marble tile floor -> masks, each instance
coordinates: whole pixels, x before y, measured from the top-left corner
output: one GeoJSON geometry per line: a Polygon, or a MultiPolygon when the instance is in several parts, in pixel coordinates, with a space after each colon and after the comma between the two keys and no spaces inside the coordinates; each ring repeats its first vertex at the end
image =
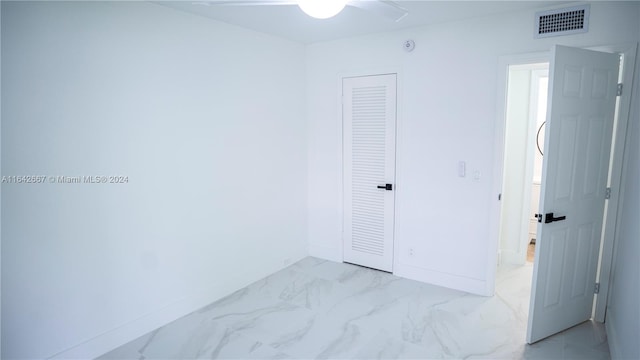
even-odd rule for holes
{"type": "Polygon", "coordinates": [[[482,297],[396,277],[390,274],[348,264],[338,263],[307,257],[301,261],[250,285],[208,306],[147,334],[104,355],[98,359],[413,359],[461,359],[472,358],[495,359],[610,359],[604,325],[587,322],[533,345],[525,345],[525,338],[532,265],[498,269],[496,296],[482,297]]]}

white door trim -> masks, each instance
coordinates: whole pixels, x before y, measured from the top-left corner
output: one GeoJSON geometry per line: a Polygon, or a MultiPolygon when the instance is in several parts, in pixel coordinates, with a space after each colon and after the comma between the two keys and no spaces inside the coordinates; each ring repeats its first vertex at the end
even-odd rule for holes
{"type": "Polygon", "coordinates": [[[633,84],[638,43],[590,48],[591,50],[621,53],[624,57],[622,77],[623,92],[619,99],[617,128],[615,129],[610,182],[612,190],[611,197],[608,202],[604,233],[600,256],[601,256],[598,278],[600,285],[599,293],[597,297],[594,318],[597,322],[604,322],[605,319],[614,258],[614,249],[619,228],[618,214],[624,198],[620,192],[623,169],[624,153],[633,150],[628,148],[627,133],[630,115],[631,99],[631,92],[633,84]]]}

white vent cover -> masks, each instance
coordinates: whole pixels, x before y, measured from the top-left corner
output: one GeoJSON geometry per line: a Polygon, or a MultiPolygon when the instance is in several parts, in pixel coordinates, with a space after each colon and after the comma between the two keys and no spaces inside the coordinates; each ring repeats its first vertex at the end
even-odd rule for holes
{"type": "Polygon", "coordinates": [[[536,13],[535,18],[535,29],[534,38],[539,38],[584,33],[588,32],[588,23],[590,6],[586,4],[578,6],[544,11],[536,13]]]}

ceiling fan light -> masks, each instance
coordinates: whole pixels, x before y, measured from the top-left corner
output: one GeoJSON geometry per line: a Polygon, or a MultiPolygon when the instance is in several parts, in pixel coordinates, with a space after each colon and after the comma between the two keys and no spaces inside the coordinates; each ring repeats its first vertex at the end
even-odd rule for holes
{"type": "Polygon", "coordinates": [[[312,17],[320,19],[326,19],[334,16],[341,12],[344,8],[346,4],[347,0],[299,0],[298,5],[306,14],[312,17]]]}

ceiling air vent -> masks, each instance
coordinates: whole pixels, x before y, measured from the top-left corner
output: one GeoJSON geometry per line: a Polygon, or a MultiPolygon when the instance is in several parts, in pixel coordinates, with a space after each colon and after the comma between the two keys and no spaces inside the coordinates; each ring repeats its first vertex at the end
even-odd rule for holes
{"type": "Polygon", "coordinates": [[[587,4],[578,6],[538,12],[535,16],[535,32],[534,37],[539,38],[584,33],[588,31],[588,23],[590,6],[587,4]]]}

